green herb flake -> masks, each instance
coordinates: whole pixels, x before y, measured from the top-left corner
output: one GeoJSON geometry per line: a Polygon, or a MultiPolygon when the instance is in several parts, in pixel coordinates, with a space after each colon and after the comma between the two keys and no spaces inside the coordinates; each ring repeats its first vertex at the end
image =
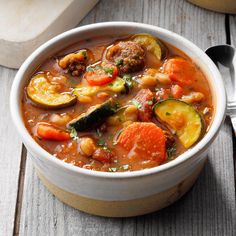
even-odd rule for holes
{"type": "Polygon", "coordinates": [[[126,164],[122,166],[123,171],[124,170],[128,170],[129,169],[129,165],[127,164],[126,164]]]}
{"type": "Polygon", "coordinates": [[[132,101],[133,105],[137,107],[139,109],[143,108],[142,107],[142,104],[137,101],[138,100],[133,99],[132,101]]]}
{"type": "Polygon", "coordinates": [[[86,60],[87,56],[87,51],[86,50],[82,50],[81,52],[82,54],[85,58],[86,60]]]}
{"type": "Polygon", "coordinates": [[[70,137],[74,140],[78,139],[78,135],[76,129],[74,128],[70,128],[69,132],[70,130],[70,137]]]}
{"type": "Polygon", "coordinates": [[[132,75],[126,74],[123,76],[123,78],[125,82],[126,87],[129,89],[131,89],[132,88],[134,84],[133,85],[133,80],[131,76],[132,75]]]}
{"type": "Polygon", "coordinates": [[[98,139],[97,144],[97,145],[101,146],[105,146],[106,144],[105,140],[101,139],[98,139]]]}
{"type": "Polygon", "coordinates": [[[105,72],[106,73],[110,76],[112,76],[114,71],[114,69],[109,67],[105,67],[103,68],[105,72]]]}
{"type": "Polygon", "coordinates": [[[123,61],[124,63],[123,59],[120,59],[116,61],[116,65],[118,66],[123,65],[123,61]]]}
{"type": "Polygon", "coordinates": [[[172,114],[170,112],[166,112],[166,116],[170,116],[172,114]]]}
{"type": "Polygon", "coordinates": [[[110,172],[115,172],[119,169],[115,167],[111,167],[107,170],[110,172]]]}
{"type": "Polygon", "coordinates": [[[147,105],[153,105],[153,101],[151,100],[150,99],[147,103],[149,104],[147,105]]]}
{"type": "Polygon", "coordinates": [[[156,97],[153,97],[152,100],[152,101],[154,105],[157,101],[156,97]]]}
{"type": "Polygon", "coordinates": [[[176,154],[176,150],[177,150],[176,144],[175,143],[172,147],[168,147],[166,151],[167,151],[167,153],[168,159],[172,159],[176,154]]]}

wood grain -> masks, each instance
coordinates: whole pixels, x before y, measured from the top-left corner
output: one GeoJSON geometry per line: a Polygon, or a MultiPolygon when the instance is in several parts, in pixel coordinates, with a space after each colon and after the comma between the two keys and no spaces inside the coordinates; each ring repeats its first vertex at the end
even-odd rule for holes
{"type": "Polygon", "coordinates": [[[1,103],[0,110],[0,134],[1,132],[0,141],[0,235],[12,235],[14,228],[15,208],[16,204],[18,188],[18,180],[20,167],[21,155],[21,150],[22,146],[11,120],[9,109],[9,97],[11,85],[16,71],[0,67],[0,99],[1,103]]]}
{"type": "MultiPolygon", "coordinates": [[[[213,144],[209,154],[209,160],[204,170],[196,184],[188,194],[179,201],[173,205],[156,213],[151,214],[139,217],[115,219],[111,218],[96,217],[78,211],[61,203],[51,194],[50,194],[40,182],[35,173],[31,161],[27,161],[23,203],[21,219],[20,235],[124,235],[179,235],[183,236],[196,235],[208,235],[206,236],[225,235],[230,236],[236,234],[235,227],[235,200],[234,177],[232,149],[233,151],[231,129],[229,119],[222,127],[219,135],[213,144]]],[[[97,22],[120,20],[134,21],[148,23],[160,26],[169,29],[182,35],[191,40],[203,49],[218,43],[225,43],[226,39],[225,34],[225,16],[198,8],[182,0],[160,0],[140,1],[132,0],[128,1],[124,0],[112,0],[108,2],[104,0],[99,3],[96,7],[83,21],[81,25],[97,22]]]]}
{"type": "Polygon", "coordinates": [[[229,20],[230,27],[230,31],[231,37],[230,36],[231,40],[231,44],[235,46],[236,48],[236,15],[230,15],[229,20]]]}

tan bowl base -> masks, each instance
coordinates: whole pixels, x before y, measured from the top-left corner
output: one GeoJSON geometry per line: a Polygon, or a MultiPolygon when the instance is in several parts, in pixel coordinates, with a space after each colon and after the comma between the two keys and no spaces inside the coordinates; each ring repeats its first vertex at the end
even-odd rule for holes
{"type": "Polygon", "coordinates": [[[80,196],[66,191],[56,186],[49,181],[37,170],[37,174],[43,183],[48,189],[51,192],[60,200],[65,203],[71,206],[84,212],[96,215],[110,217],[128,217],[146,214],[159,210],[173,203],[185,194],[189,190],[196,180],[202,169],[205,163],[202,163],[190,176],[175,186],[163,192],[150,196],[144,198],[124,201],[106,201],[93,199],[80,196]]]}

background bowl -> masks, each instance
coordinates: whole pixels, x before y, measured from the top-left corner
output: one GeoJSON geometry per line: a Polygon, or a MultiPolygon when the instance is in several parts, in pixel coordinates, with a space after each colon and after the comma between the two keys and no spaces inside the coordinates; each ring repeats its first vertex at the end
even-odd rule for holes
{"type": "Polygon", "coordinates": [[[26,60],[17,73],[11,90],[10,105],[12,118],[26,147],[31,154],[32,161],[40,178],[47,188],[61,200],[66,203],[76,208],[89,213],[98,215],[118,217],[139,215],[155,211],[164,207],[172,203],[181,197],[194,183],[203,167],[207,157],[206,153],[210,145],[216,136],[224,119],[226,106],[226,98],[223,83],[220,75],[214,64],[204,52],[188,40],[174,33],[161,28],[145,24],[128,22],[109,22],[89,25],[74,29],[61,34],[47,42],[40,47],[26,60]],[[21,113],[21,102],[23,89],[29,79],[38,67],[43,62],[48,58],[70,45],[80,40],[96,36],[109,35],[120,35],[135,34],[138,33],[149,33],[170,44],[174,45],[188,55],[200,68],[208,79],[213,97],[214,113],[213,121],[209,130],[200,142],[177,158],[170,162],[154,168],[131,172],[117,173],[98,172],[80,168],[66,163],[54,157],[38,145],[30,135],[24,125],[21,113]]]}

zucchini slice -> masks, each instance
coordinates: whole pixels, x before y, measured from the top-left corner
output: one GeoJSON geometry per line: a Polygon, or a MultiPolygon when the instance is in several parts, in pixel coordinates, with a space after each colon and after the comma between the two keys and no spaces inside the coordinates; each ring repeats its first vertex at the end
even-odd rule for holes
{"type": "Polygon", "coordinates": [[[67,93],[61,93],[57,91],[57,87],[49,81],[46,74],[45,73],[41,73],[34,76],[27,87],[27,94],[30,99],[36,104],[40,107],[48,109],[57,109],[67,107],[76,103],[77,99],[77,97],[71,94],[67,93]]]}
{"type": "Polygon", "coordinates": [[[126,81],[119,77],[118,76],[115,80],[107,85],[103,86],[82,86],[80,85],[75,88],[73,92],[74,95],[79,96],[92,96],[99,92],[104,91],[110,91],[116,93],[121,93],[126,91],[126,81]]]}
{"type": "Polygon", "coordinates": [[[158,40],[152,36],[148,34],[136,34],[138,35],[134,35],[132,38],[133,41],[139,44],[147,49],[147,51],[151,52],[158,60],[161,60],[165,55],[166,50],[162,43],[158,40]]]}
{"type": "Polygon", "coordinates": [[[172,128],[175,132],[183,146],[187,148],[191,147],[194,143],[198,141],[202,134],[204,129],[204,123],[202,119],[200,114],[190,105],[182,101],[173,99],[168,99],[157,103],[154,107],[154,112],[156,116],[159,120],[164,122],[172,128]]]}
{"type": "Polygon", "coordinates": [[[114,114],[117,110],[118,108],[118,104],[114,99],[110,98],[105,102],[101,104],[90,107],[87,112],[83,113],[76,118],[69,122],[67,125],[68,128],[73,128],[77,131],[84,131],[89,130],[97,126],[103,122],[110,116],[114,114]]]}

